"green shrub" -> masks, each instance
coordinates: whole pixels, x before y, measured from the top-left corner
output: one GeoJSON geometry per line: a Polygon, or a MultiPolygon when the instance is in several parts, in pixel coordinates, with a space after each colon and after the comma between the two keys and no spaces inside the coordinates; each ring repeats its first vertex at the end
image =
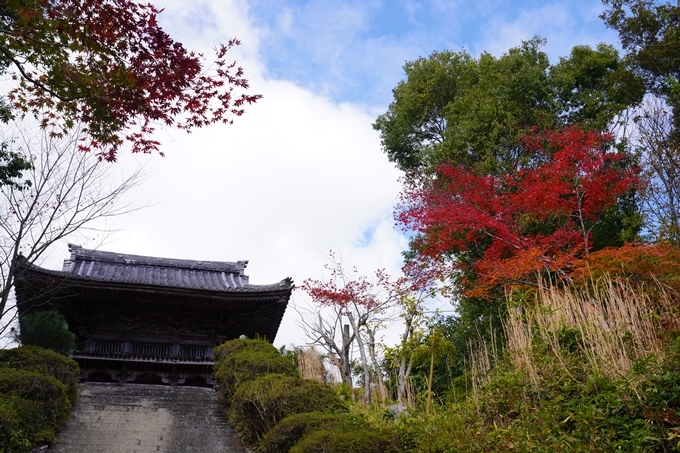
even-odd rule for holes
{"type": "Polygon", "coordinates": [[[270,343],[262,339],[235,339],[233,340],[229,340],[214,348],[214,355],[213,360],[218,368],[222,361],[237,353],[245,350],[265,352],[278,353],[278,350],[270,343]]]}
{"type": "Polygon", "coordinates": [[[30,440],[26,438],[26,427],[22,425],[22,420],[17,411],[12,403],[11,399],[19,397],[10,397],[6,395],[0,395],[0,453],[26,452],[32,445],[30,440]]]}
{"type": "Polygon", "coordinates": [[[64,384],[53,378],[39,373],[0,367],[0,434],[7,439],[14,433],[19,433],[33,445],[53,442],[56,432],[62,427],[63,423],[70,415],[71,405],[64,384]]]}
{"type": "Polygon", "coordinates": [[[680,357],[669,354],[662,362],[652,356],[637,361],[629,373],[617,379],[611,379],[596,373],[584,371],[585,364],[565,344],[558,360],[550,350],[542,347],[534,348],[535,363],[541,374],[541,380],[535,385],[529,383],[523,373],[504,360],[492,371],[489,379],[472,399],[438,409],[436,414],[428,416],[414,412],[411,416],[399,418],[395,432],[399,433],[402,451],[431,452],[465,451],[470,453],[513,452],[559,453],[564,452],[664,452],[679,451],[676,434],[680,412],[680,357]]]}
{"type": "Polygon", "coordinates": [[[30,441],[24,436],[22,432],[18,431],[10,431],[8,435],[0,433],[0,453],[21,453],[29,451],[32,445],[30,441]]]}
{"type": "Polygon", "coordinates": [[[80,371],[76,362],[53,351],[34,346],[21,346],[23,347],[5,350],[0,350],[0,370],[4,367],[27,371],[32,371],[58,380],[66,386],[69,400],[71,404],[75,403],[77,395],[78,383],[80,371]]]}
{"type": "Polygon", "coordinates": [[[20,329],[16,339],[24,346],[31,345],[53,350],[54,351],[65,356],[75,349],[75,334],[69,331],[67,321],[63,315],[54,310],[38,311],[25,314],[19,317],[20,329]]]}
{"type": "Polygon", "coordinates": [[[275,426],[279,421],[288,416],[313,410],[321,412],[338,412],[345,411],[346,407],[331,387],[327,384],[282,374],[270,374],[259,377],[252,381],[242,383],[233,395],[230,416],[232,422],[246,444],[254,445],[260,442],[263,436],[275,426]]]}
{"type": "Polygon", "coordinates": [[[234,393],[241,383],[251,381],[262,375],[269,374],[282,374],[297,377],[298,372],[291,358],[281,356],[273,346],[272,350],[256,349],[244,349],[223,358],[215,374],[218,397],[223,404],[229,406],[234,393]]]}
{"type": "Polygon", "coordinates": [[[317,412],[306,412],[289,416],[283,419],[272,429],[263,438],[261,450],[264,453],[286,453],[307,433],[313,430],[320,429],[333,429],[341,425],[356,428],[364,428],[368,426],[367,422],[361,418],[350,414],[337,414],[317,412]]]}
{"type": "Polygon", "coordinates": [[[32,446],[45,444],[53,442],[58,429],[54,425],[54,419],[45,411],[41,401],[34,401],[15,395],[6,395],[0,394],[0,452],[21,452],[29,450],[32,446]],[[2,450],[3,445],[8,448],[2,450]]]}
{"type": "Polygon", "coordinates": [[[288,451],[291,453],[389,453],[399,451],[393,441],[391,431],[377,428],[340,425],[330,429],[319,429],[313,430],[306,435],[294,446],[288,451]]]}

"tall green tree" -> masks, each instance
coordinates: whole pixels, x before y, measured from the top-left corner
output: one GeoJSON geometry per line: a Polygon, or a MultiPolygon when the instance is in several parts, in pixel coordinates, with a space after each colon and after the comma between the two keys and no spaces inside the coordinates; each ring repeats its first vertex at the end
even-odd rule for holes
{"type": "Polygon", "coordinates": [[[602,0],[608,9],[601,16],[607,26],[618,31],[622,46],[627,53],[626,59],[636,74],[643,78],[648,91],[665,99],[668,104],[672,106],[676,129],[680,128],[680,3],[673,4],[669,2],[662,3],[652,0],[602,0]]]}
{"type": "MultiPolygon", "coordinates": [[[[386,112],[378,117],[373,126],[380,132],[383,148],[389,159],[406,173],[408,184],[422,184],[424,189],[440,177],[438,171],[444,164],[480,179],[507,180],[519,169],[541,164],[522,138],[547,130],[565,130],[570,126],[597,133],[607,131],[625,110],[640,103],[646,91],[642,76],[629,68],[612,45],[600,44],[596,48],[576,45],[569,54],[552,65],[542,48],[545,40],[534,38],[498,57],[483,52],[477,59],[464,50],[435,52],[427,58],[420,58],[405,65],[405,78],[393,91],[394,99],[386,112]]],[[[462,293],[461,281],[476,282],[476,274],[459,269],[474,269],[493,242],[487,237],[460,233],[461,246],[441,250],[432,259],[434,264],[457,262],[459,271],[447,273],[457,312],[456,316],[442,321],[450,341],[458,347],[459,355],[454,374],[462,372],[467,356],[467,344],[480,336],[489,340],[500,330],[503,311],[497,302],[504,297],[501,288],[488,298],[462,293]]],[[[592,250],[618,245],[635,236],[641,225],[633,189],[605,211],[590,228],[592,250]]],[[[425,246],[432,245],[447,225],[443,224],[413,235],[410,250],[404,253],[408,264],[415,262],[425,246]]],[[[411,202],[408,191],[403,191],[403,204],[411,202]]],[[[625,165],[633,165],[634,159],[625,159],[625,165]]],[[[621,150],[626,151],[624,144],[619,143],[621,150]]],[[[429,206],[425,203],[421,207],[426,211],[429,206]]]]}
{"type": "Polygon", "coordinates": [[[576,46],[569,55],[553,66],[541,48],[545,41],[535,37],[498,58],[484,52],[476,59],[464,50],[435,52],[429,58],[420,58],[405,65],[406,78],[393,91],[394,99],[387,112],[379,116],[373,126],[380,132],[383,149],[391,160],[404,172],[422,171],[431,172],[443,162],[475,168],[480,173],[497,174],[509,171],[523,154],[518,140],[530,129],[556,128],[576,124],[589,129],[604,130],[626,107],[640,102],[645,91],[642,79],[627,69],[612,46],[601,44],[595,49],[585,46],[576,46]]]}
{"type": "Polygon", "coordinates": [[[680,245],[680,202],[678,195],[677,173],[680,157],[680,2],[660,2],[652,0],[602,0],[607,8],[601,17],[609,27],[617,31],[623,48],[626,52],[625,59],[635,74],[644,80],[646,91],[652,95],[638,112],[631,140],[637,148],[643,173],[648,182],[642,194],[647,229],[651,240],[680,245]]]}

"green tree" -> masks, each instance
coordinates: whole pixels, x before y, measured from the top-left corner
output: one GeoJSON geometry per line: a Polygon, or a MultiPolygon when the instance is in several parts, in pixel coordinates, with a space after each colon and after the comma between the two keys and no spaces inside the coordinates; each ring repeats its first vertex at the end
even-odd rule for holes
{"type": "MultiPolygon", "coordinates": [[[[585,131],[606,132],[627,109],[640,103],[646,91],[643,77],[628,68],[613,46],[600,43],[597,47],[575,46],[569,54],[553,65],[541,48],[546,41],[535,37],[499,57],[483,52],[477,59],[464,50],[435,52],[427,58],[420,58],[405,65],[406,78],[393,91],[394,99],[386,112],[378,117],[373,126],[380,133],[383,148],[390,160],[406,173],[407,181],[423,189],[436,178],[438,166],[447,164],[483,178],[488,176],[502,179],[523,167],[531,166],[535,155],[522,139],[534,133],[576,126],[585,131]]],[[[484,298],[465,295],[460,282],[476,285],[475,272],[456,271],[448,275],[449,288],[453,290],[457,316],[440,320],[442,331],[459,352],[455,360],[435,374],[442,381],[460,376],[464,371],[469,343],[479,337],[487,341],[501,337],[503,289],[499,288],[484,298]]],[[[641,227],[635,190],[631,190],[601,216],[592,228],[592,250],[621,245],[636,236],[641,227]]],[[[457,261],[462,269],[473,269],[493,242],[487,237],[464,235],[465,247],[442,250],[433,260],[433,264],[457,261]]],[[[421,248],[433,241],[433,235],[422,233],[413,236],[409,251],[405,253],[407,263],[413,262],[421,248]]],[[[616,146],[627,153],[627,143],[620,142],[616,146]]],[[[635,159],[625,159],[621,165],[634,165],[635,159]]],[[[403,194],[405,204],[410,200],[406,189],[403,194]]],[[[414,362],[414,374],[423,373],[414,362]]],[[[538,225],[549,230],[555,225],[538,225]]],[[[409,266],[417,273],[423,268],[409,266]]],[[[436,224],[431,231],[438,232],[436,224]]]]}
{"type": "Polygon", "coordinates": [[[623,47],[627,52],[627,60],[636,73],[643,78],[648,91],[665,99],[668,104],[672,106],[676,130],[680,127],[680,4],[661,3],[651,0],[602,0],[608,8],[601,16],[607,26],[617,31],[623,47]]]}
{"type": "Polygon", "coordinates": [[[380,132],[384,151],[399,168],[407,172],[422,170],[431,172],[439,163],[446,162],[473,168],[482,173],[502,173],[513,167],[517,159],[523,157],[519,139],[530,129],[560,128],[566,125],[576,124],[590,129],[603,130],[627,107],[640,102],[645,91],[642,80],[624,66],[617,52],[612,46],[601,44],[595,49],[585,46],[575,46],[570,55],[553,66],[540,47],[546,42],[538,37],[510,50],[499,58],[483,52],[477,60],[464,50],[457,52],[435,52],[428,58],[420,58],[405,65],[406,78],[393,90],[394,98],[387,112],[379,116],[373,126],[380,132]]]}
{"type": "Polygon", "coordinates": [[[636,75],[643,78],[647,92],[652,94],[636,115],[631,141],[637,147],[643,176],[648,181],[641,195],[650,240],[680,244],[680,208],[677,178],[680,149],[680,3],[660,2],[652,0],[602,0],[607,7],[601,17],[609,27],[617,31],[623,48],[627,52],[625,59],[636,75]]]}
{"type": "Polygon", "coordinates": [[[71,351],[75,349],[75,334],[69,331],[67,322],[63,315],[53,310],[47,311],[36,311],[19,316],[20,331],[16,334],[16,340],[24,346],[33,345],[53,350],[58,353],[67,356],[71,351]]]}
{"type": "MultiPolygon", "coordinates": [[[[11,143],[4,142],[0,144],[0,186],[10,185],[16,189],[20,189],[31,183],[27,181],[20,181],[24,171],[29,170],[33,167],[32,162],[20,153],[11,149],[11,143]]],[[[0,105],[0,110],[3,108],[0,105]]]]}
{"type": "Polygon", "coordinates": [[[632,71],[627,66],[620,58],[617,50],[611,45],[599,44],[595,50],[587,46],[575,46],[568,57],[560,58],[560,62],[551,67],[549,76],[556,89],[556,105],[562,125],[576,125],[601,131],[607,129],[615,118],[630,106],[638,104],[642,100],[645,90],[643,80],[632,71]]]}

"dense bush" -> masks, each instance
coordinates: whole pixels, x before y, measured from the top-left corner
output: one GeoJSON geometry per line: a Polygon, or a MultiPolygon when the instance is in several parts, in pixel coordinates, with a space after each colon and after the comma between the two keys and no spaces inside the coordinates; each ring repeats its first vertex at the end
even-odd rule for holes
{"type": "Polygon", "coordinates": [[[301,439],[310,431],[320,429],[334,429],[342,425],[343,426],[353,428],[368,428],[368,423],[360,417],[344,413],[305,412],[289,416],[283,419],[272,429],[264,436],[261,446],[262,453],[287,453],[301,439]]]}
{"type": "Polygon", "coordinates": [[[254,445],[260,442],[265,434],[273,428],[279,421],[288,416],[313,410],[323,412],[340,412],[346,410],[345,405],[329,385],[322,383],[282,374],[267,374],[259,377],[252,381],[242,383],[233,395],[230,416],[232,422],[246,444],[254,445]]]}
{"type": "MultiPolygon", "coordinates": [[[[264,375],[252,380],[242,380],[232,400],[231,419],[246,443],[259,446],[262,453],[404,452],[435,453],[464,451],[470,453],[549,452],[680,452],[680,330],[669,319],[677,316],[677,305],[665,302],[663,290],[655,290],[649,298],[636,293],[639,289],[622,281],[603,280],[587,292],[582,288],[575,292],[556,288],[539,291],[532,305],[509,305],[504,337],[508,347],[488,362],[494,367],[468,370],[466,383],[455,403],[436,402],[429,414],[416,407],[394,420],[383,417],[384,409],[348,403],[351,413],[332,413],[343,409],[338,393],[320,383],[304,381],[289,375],[264,375]]],[[[230,366],[240,372],[239,354],[249,357],[272,354],[262,349],[248,352],[245,347],[231,355],[230,366]]]]}
{"type": "Polygon", "coordinates": [[[50,441],[54,434],[42,419],[43,415],[35,402],[24,399],[16,395],[0,395],[0,452],[5,453],[27,452],[32,446],[34,441],[38,443],[44,443],[50,441]]]}
{"type": "Polygon", "coordinates": [[[471,453],[504,452],[656,452],[660,453],[680,451],[678,440],[680,417],[680,340],[669,341],[663,355],[638,358],[629,370],[617,377],[608,377],[589,366],[578,348],[571,348],[567,340],[558,350],[547,346],[537,334],[532,348],[533,366],[538,378],[533,384],[528,377],[528,369],[519,369],[507,359],[515,352],[506,350],[505,359],[490,373],[488,379],[478,391],[463,402],[440,407],[434,416],[412,411],[412,415],[399,418],[394,432],[399,434],[401,451],[424,452],[466,451],[471,453]]]}
{"type": "Polygon", "coordinates": [[[235,354],[245,350],[254,351],[274,353],[278,354],[278,350],[270,343],[262,339],[235,339],[233,340],[229,340],[214,348],[214,361],[216,366],[235,354]]]}
{"type": "MultiPolygon", "coordinates": [[[[596,376],[579,376],[574,379],[556,375],[553,381],[544,381],[537,388],[526,384],[520,393],[515,373],[504,373],[492,380],[477,401],[451,407],[444,413],[417,423],[412,420],[404,420],[402,428],[410,433],[413,444],[410,451],[429,452],[465,450],[471,452],[567,452],[588,451],[611,452],[639,452],[643,451],[666,452],[677,451],[676,442],[669,441],[678,418],[677,412],[660,401],[653,402],[651,396],[666,392],[664,387],[651,385],[635,389],[630,384],[643,377],[632,374],[616,381],[596,376]],[[435,438],[422,434],[436,432],[435,438]]],[[[671,387],[678,387],[677,379],[671,387]]]]}
{"type": "Polygon", "coordinates": [[[71,406],[65,385],[51,377],[30,371],[25,371],[8,368],[0,368],[0,436],[9,439],[18,433],[33,445],[47,443],[54,441],[54,437],[70,414],[71,406]]]}
{"type": "Polygon", "coordinates": [[[347,425],[341,425],[331,428],[324,428],[312,430],[290,449],[289,453],[388,453],[400,451],[393,442],[391,431],[372,427],[363,427],[347,425]]]}
{"type": "Polygon", "coordinates": [[[5,350],[0,350],[0,370],[4,367],[20,370],[31,371],[56,379],[66,386],[68,398],[71,404],[75,402],[77,395],[78,381],[80,372],[77,363],[73,360],[51,351],[35,346],[24,346],[22,347],[5,350]]]}
{"type": "Polygon", "coordinates": [[[34,446],[52,442],[65,421],[69,417],[72,405],[77,397],[78,367],[74,361],[52,351],[33,346],[25,346],[8,350],[0,350],[0,452],[22,452],[27,451],[34,446]]]}
{"type": "Polygon", "coordinates": [[[221,402],[226,406],[230,406],[232,396],[241,383],[252,381],[259,376],[273,373],[296,377],[298,373],[294,363],[290,358],[281,356],[277,350],[270,344],[262,340],[233,340],[216,348],[216,354],[219,358],[215,364],[216,370],[215,374],[218,396],[221,402]]]}

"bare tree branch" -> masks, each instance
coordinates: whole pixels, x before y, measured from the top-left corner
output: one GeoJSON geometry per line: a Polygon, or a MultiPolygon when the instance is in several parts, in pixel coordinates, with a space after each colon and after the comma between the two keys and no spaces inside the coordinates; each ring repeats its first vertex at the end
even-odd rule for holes
{"type": "Polygon", "coordinates": [[[673,134],[673,115],[670,109],[658,98],[651,98],[646,101],[641,108],[637,118],[632,136],[634,142],[640,150],[640,164],[647,184],[641,192],[643,211],[648,223],[649,231],[652,235],[654,240],[665,242],[680,246],[680,138],[673,134]]]}
{"type": "Polygon", "coordinates": [[[95,155],[77,150],[82,137],[78,130],[65,137],[54,136],[46,129],[35,131],[18,122],[16,129],[10,133],[13,137],[4,139],[32,162],[33,168],[22,175],[30,184],[25,188],[8,185],[0,187],[0,324],[0,336],[8,329],[16,316],[13,290],[16,278],[22,265],[39,263],[51,246],[78,232],[103,230],[99,224],[107,219],[131,212],[141,208],[140,204],[123,202],[123,195],[143,181],[142,167],[128,177],[116,177],[110,164],[101,160],[95,155]]]}

